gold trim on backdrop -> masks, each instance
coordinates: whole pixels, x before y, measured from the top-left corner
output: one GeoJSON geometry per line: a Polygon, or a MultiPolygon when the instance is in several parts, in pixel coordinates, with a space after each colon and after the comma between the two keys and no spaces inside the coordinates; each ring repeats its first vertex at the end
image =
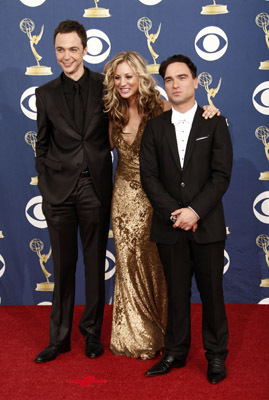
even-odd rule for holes
{"type": "Polygon", "coordinates": [[[217,87],[215,88],[209,88],[209,86],[212,82],[212,76],[207,72],[203,72],[199,74],[198,78],[198,82],[200,86],[204,87],[207,93],[207,98],[210,105],[215,106],[212,101],[211,98],[212,97],[214,98],[219,91],[221,84],[222,78],[219,79],[219,82],[217,87]]]}
{"type": "MultiPolygon", "coordinates": [[[[265,34],[265,40],[268,48],[269,50],[269,30],[267,29],[269,25],[269,14],[265,13],[261,13],[257,15],[255,21],[258,27],[262,28],[265,34]]],[[[267,61],[261,61],[260,64],[259,69],[262,70],[269,70],[269,60],[265,60],[267,61]]]]}
{"type": "MultiPolygon", "coordinates": [[[[256,243],[258,247],[262,248],[265,254],[265,260],[268,267],[269,269],[269,253],[268,249],[269,245],[269,236],[268,236],[264,234],[260,234],[256,239],[256,243]]],[[[269,287],[269,278],[264,278],[266,279],[261,279],[260,287],[269,287]]]]}
{"type": "Polygon", "coordinates": [[[202,6],[202,9],[201,14],[206,15],[212,15],[225,14],[229,13],[228,8],[227,10],[227,5],[218,4],[217,5],[215,0],[213,0],[213,4],[211,5],[202,6]]]}
{"type": "Polygon", "coordinates": [[[103,18],[110,17],[109,9],[102,8],[98,7],[98,4],[99,0],[94,0],[96,6],[88,9],[84,9],[84,12],[83,17],[88,18],[103,18]]]}
{"type": "Polygon", "coordinates": [[[44,244],[43,243],[40,239],[36,238],[34,240],[33,238],[29,244],[30,249],[38,255],[39,259],[40,266],[45,276],[46,280],[46,282],[37,283],[35,291],[53,291],[54,289],[54,283],[49,281],[49,278],[52,274],[48,272],[44,264],[48,261],[51,255],[51,246],[48,254],[41,254],[41,252],[44,248],[44,244]]]}
{"type": "Polygon", "coordinates": [[[35,25],[33,21],[28,18],[26,18],[20,21],[20,28],[22,32],[26,33],[30,41],[30,47],[38,65],[27,67],[26,66],[26,70],[25,74],[28,75],[36,75],[34,76],[43,75],[50,75],[52,74],[51,67],[44,66],[40,65],[39,61],[42,59],[42,56],[38,54],[38,53],[35,47],[39,42],[41,39],[43,35],[44,29],[44,25],[42,25],[39,35],[32,35],[33,30],[35,29],[35,25]]]}
{"type": "Polygon", "coordinates": [[[159,67],[160,65],[156,63],[156,59],[160,56],[153,50],[153,48],[151,44],[155,43],[160,33],[161,27],[161,22],[159,25],[157,32],[154,34],[149,34],[149,31],[152,27],[152,22],[149,18],[145,17],[142,17],[138,20],[137,25],[138,28],[142,33],[143,31],[147,39],[147,45],[150,53],[153,59],[153,64],[151,64],[147,65],[147,69],[149,73],[154,74],[158,74],[159,72],[159,67]]]}
{"type": "MultiPolygon", "coordinates": [[[[35,157],[36,155],[36,149],[37,133],[33,131],[28,131],[25,135],[25,142],[32,147],[32,148],[34,152],[35,157]]],[[[30,185],[38,185],[38,177],[36,176],[31,178],[30,185]]]]}
{"type": "MultiPolygon", "coordinates": [[[[264,146],[265,154],[268,161],[269,161],[269,144],[267,141],[267,140],[269,136],[269,129],[265,126],[259,126],[255,131],[255,136],[260,140],[261,140],[264,146]]],[[[266,172],[261,172],[260,175],[259,180],[269,180],[269,171],[264,171],[266,172]]]]}

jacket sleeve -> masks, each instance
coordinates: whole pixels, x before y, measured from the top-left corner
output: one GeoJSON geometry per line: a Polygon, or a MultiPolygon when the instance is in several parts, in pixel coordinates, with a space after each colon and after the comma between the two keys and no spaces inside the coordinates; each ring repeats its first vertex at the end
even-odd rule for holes
{"type": "Polygon", "coordinates": [[[49,146],[51,131],[52,133],[52,125],[47,115],[45,106],[43,101],[41,97],[40,91],[36,88],[36,96],[37,118],[37,126],[38,130],[37,135],[36,149],[35,164],[36,169],[38,173],[41,173],[43,169],[45,161],[49,146]]]}
{"type": "Polygon", "coordinates": [[[169,219],[172,212],[179,208],[177,201],[169,194],[163,185],[160,178],[160,173],[158,159],[158,150],[155,143],[151,121],[149,121],[143,134],[140,151],[140,169],[141,181],[143,188],[151,203],[154,209],[161,218],[169,223],[171,223],[169,219]]]}
{"type": "Polygon", "coordinates": [[[211,152],[210,176],[196,196],[190,202],[189,206],[195,210],[202,219],[220,202],[230,183],[233,159],[233,152],[231,140],[228,128],[224,117],[218,117],[217,121],[218,121],[213,134],[213,142],[211,152]]]}

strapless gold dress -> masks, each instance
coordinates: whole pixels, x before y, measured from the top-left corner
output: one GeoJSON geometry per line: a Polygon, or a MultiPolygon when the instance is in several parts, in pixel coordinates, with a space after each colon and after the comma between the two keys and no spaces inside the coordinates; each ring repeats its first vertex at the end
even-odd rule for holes
{"type": "Polygon", "coordinates": [[[113,308],[112,329],[110,348],[114,354],[132,357],[139,357],[145,353],[151,358],[164,345],[163,341],[167,318],[167,299],[166,284],[156,245],[150,241],[150,232],[152,216],[152,207],[141,186],[139,163],[139,152],[142,135],[144,129],[140,127],[134,142],[129,146],[120,133],[113,132],[112,138],[118,154],[118,163],[115,174],[112,204],[112,224],[116,253],[116,271],[113,308]]]}

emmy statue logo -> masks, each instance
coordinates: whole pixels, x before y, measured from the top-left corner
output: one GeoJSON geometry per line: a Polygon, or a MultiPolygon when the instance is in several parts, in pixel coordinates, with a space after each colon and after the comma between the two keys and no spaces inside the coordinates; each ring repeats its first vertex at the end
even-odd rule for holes
{"type": "MultiPolygon", "coordinates": [[[[267,127],[263,126],[259,126],[255,131],[255,135],[258,139],[262,141],[263,145],[264,145],[265,153],[267,159],[269,162],[269,144],[267,141],[267,140],[269,136],[269,130],[267,127]]],[[[261,172],[260,175],[259,180],[269,180],[269,171],[265,171],[267,172],[261,172]]]]}
{"type": "MultiPolygon", "coordinates": [[[[266,263],[269,269],[269,253],[268,249],[269,243],[269,236],[262,234],[256,238],[256,243],[258,247],[262,248],[265,254],[265,257],[266,263]]],[[[267,278],[261,280],[260,287],[269,287],[269,278],[267,278]]]]}
{"type": "Polygon", "coordinates": [[[26,18],[20,21],[20,28],[22,32],[26,33],[30,41],[30,46],[37,63],[37,65],[28,67],[27,66],[25,74],[28,75],[50,75],[52,74],[51,69],[50,67],[40,65],[39,61],[43,58],[39,55],[34,47],[38,44],[42,37],[44,29],[44,24],[42,27],[39,35],[32,35],[33,30],[35,29],[35,25],[33,21],[28,18],[26,18]]]}
{"type": "Polygon", "coordinates": [[[213,15],[222,14],[226,14],[230,11],[227,10],[227,5],[218,4],[217,5],[215,0],[213,0],[213,4],[211,5],[202,6],[202,9],[201,14],[206,15],[213,15]]]}
{"type": "Polygon", "coordinates": [[[4,236],[2,230],[0,232],[0,239],[4,238],[4,236]]]}
{"type": "Polygon", "coordinates": [[[226,227],[226,235],[229,235],[230,234],[229,227],[226,227]]]}
{"type": "Polygon", "coordinates": [[[209,88],[209,86],[212,82],[212,77],[209,73],[205,72],[202,72],[198,77],[198,82],[200,85],[200,86],[204,87],[207,93],[207,98],[210,105],[214,106],[213,101],[212,103],[211,97],[213,97],[214,98],[218,92],[219,91],[222,79],[220,78],[217,88],[209,88]]]}
{"type": "MultiPolygon", "coordinates": [[[[258,27],[262,28],[265,34],[265,40],[268,48],[269,50],[269,32],[268,28],[269,24],[269,14],[265,13],[261,13],[257,15],[255,21],[258,27]]],[[[269,68],[269,60],[267,60],[260,62],[259,70],[268,70],[269,68]]]]}
{"type": "Polygon", "coordinates": [[[35,290],[38,291],[53,291],[54,289],[54,283],[49,281],[49,278],[52,274],[48,272],[44,265],[49,259],[51,255],[51,247],[48,254],[41,254],[41,252],[44,248],[44,244],[43,243],[40,239],[36,238],[34,240],[33,238],[29,244],[30,249],[38,255],[41,268],[45,276],[46,280],[46,282],[39,283],[38,282],[35,290]]]}
{"type": "Polygon", "coordinates": [[[95,5],[96,6],[88,9],[84,9],[84,13],[83,17],[90,18],[103,18],[110,17],[109,9],[98,7],[98,4],[99,0],[94,0],[95,5]]]}
{"type": "Polygon", "coordinates": [[[153,59],[154,64],[149,64],[147,67],[148,72],[152,74],[158,74],[159,70],[159,64],[156,63],[156,60],[159,56],[153,49],[151,45],[153,42],[154,44],[159,35],[161,28],[161,22],[159,25],[158,31],[154,34],[149,34],[149,31],[152,27],[152,22],[149,18],[145,17],[142,17],[138,20],[137,25],[138,29],[144,33],[147,39],[147,45],[153,59]]]}
{"type": "MultiPolygon", "coordinates": [[[[32,148],[34,152],[35,157],[36,155],[36,149],[37,133],[33,131],[28,131],[25,135],[25,142],[32,147],[32,148]]],[[[38,177],[36,176],[31,178],[30,185],[37,185],[38,183],[38,177]]]]}

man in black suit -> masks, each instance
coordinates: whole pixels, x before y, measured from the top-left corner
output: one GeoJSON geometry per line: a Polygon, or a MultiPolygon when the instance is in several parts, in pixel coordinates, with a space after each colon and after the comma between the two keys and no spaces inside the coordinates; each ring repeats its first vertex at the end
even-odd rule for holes
{"type": "Polygon", "coordinates": [[[194,273],[201,298],[203,311],[202,324],[203,342],[208,362],[207,376],[211,383],[218,383],[226,377],[225,359],[227,355],[228,329],[223,294],[222,284],[226,230],[222,201],[222,197],[229,186],[232,164],[232,145],[226,122],[222,116],[206,120],[202,118],[202,110],[195,101],[195,91],[198,86],[196,67],[189,58],[182,55],[177,55],[169,58],[161,64],[159,71],[164,80],[166,92],[172,104],[172,109],[149,121],[143,135],[140,156],[142,185],[151,202],[154,209],[151,232],[151,240],[157,243],[168,286],[168,322],[165,337],[166,352],[160,361],[147,371],[146,376],[155,376],[167,373],[173,368],[179,368],[185,365],[190,346],[191,336],[190,332],[191,318],[190,314],[191,282],[194,273]]]}
{"type": "Polygon", "coordinates": [[[104,352],[100,339],[100,334],[103,317],[104,303],[104,272],[112,187],[112,164],[108,136],[108,122],[103,112],[103,76],[86,68],[83,64],[83,57],[87,52],[87,37],[84,26],[75,21],[68,20],[60,23],[54,33],[54,42],[57,61],[63,70],[61,76],[36,89],[36,96],[38,132],[36,147],[36,168],[38,172],[38,184],[43,200],[42,208],[47,221],[53,256],[55,283],[50,321],[50,344],[34,360],[39,363],[53,360],[60,354],[71,350],[70,342],[74,305],[76,264],[78,255],[78,229],[81,237],[85,270],[85,290],[86,304],[79,326],[81,332],[85,339],[85,354],[92,359],[99,356],[104,352]]]}

